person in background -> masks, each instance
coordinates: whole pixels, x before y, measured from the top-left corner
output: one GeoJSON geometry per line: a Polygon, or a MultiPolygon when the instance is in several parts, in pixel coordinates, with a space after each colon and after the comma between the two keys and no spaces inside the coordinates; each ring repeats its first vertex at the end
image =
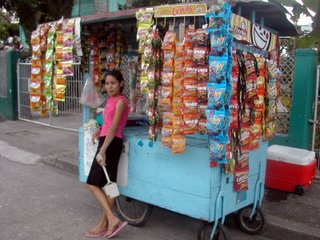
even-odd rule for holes
{"type": "Polygon", "coordinates": [[[110,238],[116,235],[128,222],[121,222],[119,218],[113,213],[113,209],[115,200],[106,195],[102,188],[106,185],[107,181],[102,166],[106,166],[109,177],[112,182],[116,182],[117,176],[117,171],[119,159],[123,148],[122,132],[127,120],[130,108],[129,104],[126,98],[122,93],[124,85],[124,80],[120,71],[116,70],[108,72],[105,79],[104,90],[106,90],[108,94],[106,105],[103,115],[104,123],[92,136],[94,141],[99,135],[99,142],[96,155],[91,167],[87,180],[88,187],[103,208],[102,216],[99,223],[93,228],[86,232],[86,236],[91,238],[104,237],[110,238]]]}

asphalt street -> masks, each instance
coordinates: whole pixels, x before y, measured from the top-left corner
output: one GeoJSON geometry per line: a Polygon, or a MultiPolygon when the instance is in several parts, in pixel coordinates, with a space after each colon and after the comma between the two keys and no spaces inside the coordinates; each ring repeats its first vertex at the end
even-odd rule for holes
{"type": "MultiPolygon", "coordinates": [[[[84,232],[95,224],[98,220],[100,216],[100,208],[95,200],[90,194],[84,184],[79,182],[78,176],[64,171],[48,165],[40,161],[12,160],[0,156],[0,240],[62,240],[85,239],[84,232]]],[[[149,221],[142,227],[138,227],[126,226],[115,239],[145,240],[192,240],[197,239],[197,232],[200,221],[186,216],[155,207],[152,215],[149,221]]],[[[233,240],[243,240],[247,239],[268,240],[269,238],[263,236],[250,236],[240,231],[235,225],[232,217],[227,220],[226,226],[233,240]]]]}

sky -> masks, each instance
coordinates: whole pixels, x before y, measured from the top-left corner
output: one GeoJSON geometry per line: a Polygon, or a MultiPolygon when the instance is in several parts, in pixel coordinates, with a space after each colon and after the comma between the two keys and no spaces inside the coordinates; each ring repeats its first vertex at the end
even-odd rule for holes
{"type": "MultiPolygon", "coordinates": [[[[309,25],[313,22],[312,21],[311,17],[307,16],[304,14],[303,13],[300,17],[300,19],[299,19],[297,24],[301,26],[302,25],[309,25]]],[[[290,7],[286,7],[286,8],[290,13],[292,10],[292,8],[290,7]]],[[[297,0],[295,1],[301,4],[302,4],[304,3],[300,0],[297,0]]],[[[310,11],[310,14],[314,16],[316,14],[312,11],[310,11]]]]}

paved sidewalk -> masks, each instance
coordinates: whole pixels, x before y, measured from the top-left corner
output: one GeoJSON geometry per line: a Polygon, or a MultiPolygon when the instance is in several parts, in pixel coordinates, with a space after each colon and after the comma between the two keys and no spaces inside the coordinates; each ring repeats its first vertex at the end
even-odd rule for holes
{"type": "MultiPolygon", "coordinates": [[[[293,240],[297,239],[320,239],[320,182],[318,178],[305,193],[303,196],[267,189],[263,203],[263,208],[265,211],[268,225],[264,235],[274,239],[282,239],[283,234],[289,239],[293,240]]],[[[79,154],[78,139],[78,133],[76,132],[61,130],[23,121],[12,121],[0,119],[0,142],[4,143],[26,152],[39,156],[39,160],[63,169],[78,175],[78,158],[79,154]]]]}

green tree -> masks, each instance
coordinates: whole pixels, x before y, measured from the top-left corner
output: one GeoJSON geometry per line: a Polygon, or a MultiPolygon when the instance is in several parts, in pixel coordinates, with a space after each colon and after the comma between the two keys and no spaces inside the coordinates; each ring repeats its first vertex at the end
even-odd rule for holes
{"type": "Polygon", "coordinates": [[[297,24],[299,17],[300,19],[301,14],[304,14],[311,17],[313,21],[312,26],[313,30],[309,33],[299,38],[298,43],[298,47],[305,48],[312,47],[316,47],[320,50],[320,1],[318,0],[302,0],[303,4],[298,3],[296,0],[269,0],[269,2],[280,3],[280,4],[285,6],[292,7],[293,9],[293,14],[291,18],[294,23],[297,24]],[[316,13],[313,17],[309,10],[310,10],[316,13]]]}
{"type": "Polygon", "coordinates": [[[0,12],[0,42],[6,42],[9,36],[13,36],[12,37],[16,35],[17,37],[19,34],[19,24],[15,23],[11,23],[11,18],[9,14],[5,12],[1,11],[0,12]]]}
{"type": "Polygon", "coordinates": [[[69,18],[71,15],[72,9],[74,2],[73,0],[57,0],[53,1],[47,0],[0,0],[0,8],[4,8],[8,12],[15,15],[19,20],[19,22],[23,29],[25,33],[27,41],[30,47],[30,42],[31,32],[36,29],[37,25],[45,22],[56,21],[62,17],[69,18]]]}

